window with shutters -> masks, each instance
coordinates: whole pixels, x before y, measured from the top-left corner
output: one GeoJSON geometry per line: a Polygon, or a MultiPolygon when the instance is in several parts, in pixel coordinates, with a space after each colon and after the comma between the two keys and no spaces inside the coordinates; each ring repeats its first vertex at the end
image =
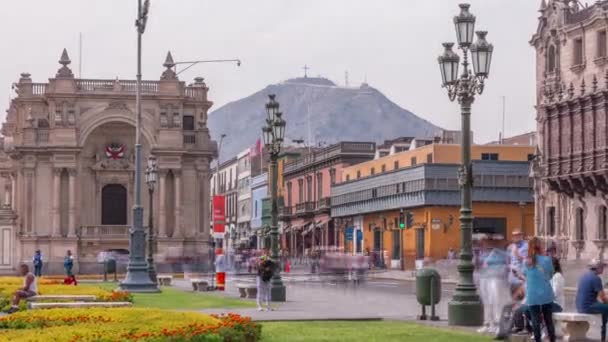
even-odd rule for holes
{"type": "Polygon", "coordinates": [[[597,57],[606,57],[607,55],[607,39],[606,30],[602,30],[597,32],[597,57]]]}
{"type": "Polygon", "coordinates": [[[582,65],[583,63],[584,54],[583,47],[583,42],[582,38],[578,38],[573,41],[573,50],[574,48],[573,54],[573,58],[574,58],[573,62],[574,66],[582,65]]]}

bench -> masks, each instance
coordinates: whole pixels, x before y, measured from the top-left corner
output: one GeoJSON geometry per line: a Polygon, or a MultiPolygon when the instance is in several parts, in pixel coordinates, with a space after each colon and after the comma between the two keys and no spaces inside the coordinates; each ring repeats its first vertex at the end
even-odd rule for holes
{"type": "Polygon", "coordinates": [[[257,296],[257,286],[254,284],[247,284],[241,283],[236,285],[239,291],[240,297],[241,298],[246,298],[255,299],[257,296]]]}
{"type": "Polygon", "coordinates": [[[44,303],[30,302],[27,307],[32,310],[40,309],[63,308],[97,308],[101,307],[105,308],[126,307],[132,306],[132,303],[128,302],[64,302],[44,303]]]}
{"type": "Polygon", "coordinates": [[[73,302],[77,301],[84,302],[91,302],[96,300],[96,295],[37,295],[32,297],[26,298],[27,303],[28,302],[53,301],[69,301],[73,302]]]}
{"type": "Polygon", "coordinates": [[[193,291],[209,291],[209,285],[207,281],[203,279],[199,279],[195,278],[194,279],[190,279],[192,285],[193,291]]]}
{"type": "Polygon", "coordinates": [[[171,286],[171,284],[173,277],[172,275],[157,275],[157,279],[158,285],[163,286],[171,286]]]}
{"type": "Polygon", "coordinates": [[[586,335],[588,331],[590,326],[590,322],[594,321],[594,316],[589,314],[585,314],[569,312],[563,312],[559,313],[553,313],[553,319],[558,323],[562,323],[562,329],[564,333],[564,341],[587,341],[586,335]]]}

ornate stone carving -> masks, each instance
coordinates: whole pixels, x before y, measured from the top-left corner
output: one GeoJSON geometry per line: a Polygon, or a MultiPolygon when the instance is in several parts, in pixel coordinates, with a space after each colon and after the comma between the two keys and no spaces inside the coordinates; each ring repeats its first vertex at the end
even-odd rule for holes
{"type": "Polygon", "coordinates": [[[162,74],[161,79],[162,80],[177,80],[177,76],[173,68],[175,65],[173,58],[170,51],[169,51],[166,57],[166,59],[163,65],[163,66],[167,68],[162,74]]]}
{"type": "Polygon", "coordinates": [[[56,75],[57,78],[73,78],[74,76],[71,70],[68,66],[71,62],[66,49],[64,48],[60,59],[59,62],[62,66],[58,71],[56,75]]]}
{"type": "Polygon", "coordinates": [[[126,104],[124,102],[114,101],[115,102],[111,102],[106,108],[106,110],[127,111],[131,111],[130,110],[126,104]]]}

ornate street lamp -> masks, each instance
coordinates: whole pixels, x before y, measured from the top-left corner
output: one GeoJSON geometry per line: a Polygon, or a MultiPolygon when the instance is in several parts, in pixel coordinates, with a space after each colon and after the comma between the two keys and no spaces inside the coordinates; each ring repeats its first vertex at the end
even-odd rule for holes
{"type": "Polygon", "coordinates": [[[141,57],[142,51],[141,46],[142,40],[142,36],[145,31],[149,8],[149,0],[145,0],[142,7],[142,0],[138,0],[138,14],[136,22],[137,34],[137,53],[136,108],[135,149],[134,201],[133,212],[133,224],[130,230],[129,251],[129,263],[127,267],[127,273],[124,280],[120,284],[121,289],[131,292],[159,292],[157,284],[151,281],[148,272],[148,268],[145,257],[145,233],[143,225],[143,208],[141,204],[141,150],[142,146],[140,141],[141,131],[141,57]]]}
{"type": "Polygon", "coordinates": [[[438,59],[443,85],[448,91],[448,96],[451,101],[458,100],[461,106],[462,137],[461,150],[462,163],[458,172],[461,191],[460,225],[461,229],[461,249],[458,266],[459,280],[448,308],[448,321],[449,325],[472,326],[480,326],[483,322],[483,306],[477,293],[473,278],[474,266],[472,262],[472,184],[473,176],[472,171],[470,125],[471,107],[476,94],[482,95],[485,79],[489,76],[493,46],[485,40],[486,31],[477,31],[477,41],[473,43],[473,35],[475,23],[475,17],[469,11],[470,4],[460,4],[461,13],[454,18],[454,22],[459,46],[463,53],[462,74],[458,77],[458,70],[460,58],[452,49],[454,43],[443,43],[444,52],[438,59]],[[473,72],[469,67],[468,56],[470,50],[473,67],[473,72]]]}
{"type": "Polygon", "coordinates": [[[147,260],[148,264],[148,273],[151,280],[155,283],[157,283],[156,271],[155,271],[153,255],[154,246],[153,213],[153,199],[154,189],[157,179],[157,161],[155,156],[150,155],[148,159],[147,167],[146,172],[146,182],[148,186],[149,196],[149,212],[148,223],[149,227],[148,236],[148,256],[147,260]]]}
{"type": "Polygon", "coordinates": [[[281,149],[284,138],[286,122],[282,118],[282,114],[279,109],[279,104],[275,99],[275,94],[268,95],[270,100],[266,105],[267,116],[266,125],[262,129],[265,148],[268,152],[270,157],[271,189],[271,218],[272,218],[270,230],[271,242],[271,259],[277,267],[271,280],[271,300],[282,302],[286,301],[286,289],[282,282],[280,274],[279,238],[278,225],[278,200],[277,189],[278,175],[277,162],[281,149]]]}

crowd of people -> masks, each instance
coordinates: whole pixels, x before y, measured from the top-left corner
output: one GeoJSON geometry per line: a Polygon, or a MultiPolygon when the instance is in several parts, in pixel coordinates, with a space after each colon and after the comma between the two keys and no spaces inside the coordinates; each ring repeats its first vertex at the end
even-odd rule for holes
{"type": "MultiPolygon", "coordinates": [[[[554,245],[543,248],[540,240],[536,237],[526,240],[521,231],[514,231],[512,242],[506,248],[492,247],[482,238],[479,244],[480,248],[476,251],[477,280],[484,307],[484,326],[478,331],[494,333],[499,338],[504,338],[512,333],[530,333],[537,342],[546,337],[552,342],[556,340],[555,326],[552,314],[563,311],[565,305],[564,284],[565,282],[560,262],[556,255],[556,249],[554,245]]],[[[601,339],[605,341],[608,316],[608,301],[599,275],[603,273],[604,263],[600,260],[593,259],[588,266],[590,270],[579,279],[576,297],[576,310],[582,313],[602,315],[601,339]]]]}

